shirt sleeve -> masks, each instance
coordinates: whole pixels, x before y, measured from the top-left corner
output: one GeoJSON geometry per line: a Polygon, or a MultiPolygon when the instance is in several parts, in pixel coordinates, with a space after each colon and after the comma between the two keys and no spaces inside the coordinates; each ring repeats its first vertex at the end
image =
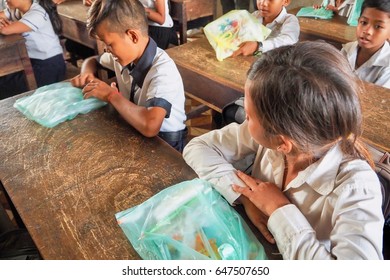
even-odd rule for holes
{"type": "Polygon", "coordinates": [[[300,29],[299,22],[296,16],[292,15],[288,15],[280,28],[279,34],[276,36],[263,41],[261,51],[266,52],[273,49],[283,46],[290,45],[297,43],[299,39],[300,29]]]}
{"type": "MultiPolygon", "coordinates": [[[[382,236],[377,234],[382,231],[384,221],[380,206],[382,197],[380,191],[379,183],[375,173],[371,174],[365,174],[359,182],[365,182],[366,185],[348,184],[348,174],[344,174],[340,180],[346,180],[341,188],[332,194],[333,197],[336,201],[331,221],[328,227],[330,231],[330,242],[322,242],[318,236],[320,233],[315,230],[309,223],[298,207],[293,204],[287,205],[276,210],[270,217],[268,221],[268,227],[275,239],[279,249],[282,254],[284,259],[342,259],[346,260],[357,259],[383,259],[382,252],[382,236]]],[[[319,223],[325,222],[320,220],[319,223]]]]}
{"type": "Polygon", "coordinates": [[[188,165],[191,166],[200,178],[210,181],[226,200],[232,205],[239,196],[239,194],[233,191],[230,184],[235,183],[245,188],[245,184],[235,175],[236,170],[234,163],[249,155],[256,153],[259,147],[250,136],[247,127],[247,121],[240,125],[233,123],[219,130],[215,130],[193,139],[188,143],[183,152],[183,156],[188,165]]]}
{"type": "Polygon", "coordinates": [[[21,22],[28,26],[31,30],[36,31],[43,27],[44,25],[51,24],[49,16],[43,8],[41,10],[35,7],[31,9],[20,19],[20,23],[21,22]]]}

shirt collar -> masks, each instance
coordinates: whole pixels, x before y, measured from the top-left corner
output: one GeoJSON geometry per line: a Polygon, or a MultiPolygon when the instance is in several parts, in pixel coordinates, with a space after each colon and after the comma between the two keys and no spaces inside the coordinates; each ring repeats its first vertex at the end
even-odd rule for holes
{"type": "MultiPolygon", "coordinates": [[[[388,41],[385,41],[385,42],[381,49],[378,50],[367,62],[363,64],[365,68],[366,67],[376,66],[389,67],[390,65],[390,45],[388,41]]],[[[356,62],[356,59],[359,46],[357,41],[352,42],[352,43],[344,45],[344,47],[347,53],[347,58],[350,64],[354,66],[355,66],[356,62]]]]}
{"type": "MultiPolygon", "coordinates": [[[[305,184],[309,185],[313,190],[322,195],[326,195],[330,193],[333,189],[334,183],[335,182],[339,166],[343,159],[343,152],[342,152],[339,144],[336,144],[321,158],[317,161],[309,166],[304,170],[298,173],[298,176],[288,184],[286,190],[290,188],[297,188],[305,184]]],[[[282,164],[283,160],[283,155],[275,151],[269,150],[268,157],[269,161],[276,163],[273,165],[274,171],[274,176],[282,176],[283,172],[284,164],[282,164]]]]}
{"type": "Polygon", "coordinates": [[[152,66],[154,58],[157,52],[157,45],[155,41],[151,38],[149,38],[149,41],[145,50],[138,62],[137,64],[133,63],[133,62],[124,67],[122,70],[127,69],[133,78],[136,83],[138,87],[142,88],[143,84],[144,81],[147,74],[152,66]]]}

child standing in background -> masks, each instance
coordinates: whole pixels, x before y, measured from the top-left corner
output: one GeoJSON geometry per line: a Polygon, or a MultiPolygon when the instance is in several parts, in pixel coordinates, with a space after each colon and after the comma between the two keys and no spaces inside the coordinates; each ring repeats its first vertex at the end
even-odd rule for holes
{"type": "Polygon", "coordinates": [[[194,138],[188,143],[183,153],[184,159],[200,177],[213,183],[216,189],[232,204],[242,204],[249,218],[269,242],[276,243],[284,259],[382,259],[382,239],[384,220],[382,210],[382,194],[378,177],[373,169],[374,165],[367,151],[360,141],[362,118],[359,94],[362,90],[346,59],[332,46],[326,43],[306,41],[272,50],[262,55],[250,68],[245,86],[245,99],[246,121],[241,125],[234,123],[194,138]],[[237,162],[255,154],[249,175],[236,169],[237,162]]]}
{"type": "Polygon", "coordinates": [[[175,64],[165,51],[157,47],[153,39],[148,36],[148,26],[143,5],[138,0],[95,0],[90,8],[87,27],[90,35],[102,41],[106,46],[107,51],[98,58],[92,57],[84,61],[80,75],[74,77],[71,81],[74,86],[83,88],[84,98],[94,97],[110,103],[127,122],[145,136],[150,137],[159,136],[174,148],[181,152],[185,143],[187,131],[185,123],[186,117],[184,109],[185,98],[183,84],[180,74],[175,64]],[[95,77],[96,71],[100,65],[114,71],[117,79],[119,90],[113,85],[109,85],[95,77]]]}
{"type": "Polygon", "coordinates": [[[300,28],[298,18],[294,15],[288,14],[285,7],[286,7],[290,4],[291,0],[257,0],[257,8],[259,9],[252,14],[257,17],[261,23],[271,30],[271,33],[264,42],[245,42],[241,44],[240,48],[233,53],[232,56],[245,55],[243,56],[253,55],[259,52],[263,52],[263,53],[278,47],[295,44],[299,39],[300,28]]]}
{"type": "Polygon", "coordinates": [[[330,10],[337,14],[341,16],[348,17],[350,14],[352,9],[353,3],[354,5],[355,0],[323,0],[322,4],[320,5],[314,5],[314,8],[318,9],[322,7],[323,7],[328,10],[330,10]]]}
{"type": "Polygon", "coordinates": [[[362,80],[388,88],[390,88],[390,46],[388,40],[390,37],[390,0],[366,0],[363,2],[361,15],[358,21],[358,25],[356,31],[357,37],[357,41],[351,42],[344,45],[342,51],[357,74],[362,80]]]}
{"type": "Polygon", "coordinates": [[[148,19],[149,29],[149,36],[154,39],[154,40],[161,49],[167,49],[170,43],[178,46],[178,39],[175,30],[173,26],[173,21],[169,13],[168,0],[138,0],[143,4],[148,19]]]}
{"type": "Polygon", "coordinates": [[[61,81],[65,78],[65,74],[66,68],[63,56],[63,50],[58,36],[62,31],[62,22],[57,12],[56,5],[52,0],[40,0],[36,2],[32,0],[7,0],[8,8],[0,13],[0,33],[4,35],[15,34],[21,34],[26,40],[26,48],[31,61],[38,88],[39,87],[61,81]]]}

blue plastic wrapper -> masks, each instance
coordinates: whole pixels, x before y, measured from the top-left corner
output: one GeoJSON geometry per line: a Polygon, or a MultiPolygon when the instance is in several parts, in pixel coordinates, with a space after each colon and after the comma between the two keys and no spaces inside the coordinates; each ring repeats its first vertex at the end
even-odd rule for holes
{"type": "Polygon", "coordinates": [[[200,179],[189,180],[165,189],[141,204],[116,214],[117,221],[134,248],[143,259],[150,260],[219,260],[260,260],[267,259],[264,249],[242,218],[208,182],[200,179]]]}
{"type": "Polygon", "coordinates": [[[70,82],[61,82],[38,88],[32,95],[20,98],[12,105],[29,119],[34,121],[45,127],[51,128],[65,121],[74,119],[79,114],[85,114],[108,104],[95,98],[84,99],[81,89],[72,86],[70,82]]]}

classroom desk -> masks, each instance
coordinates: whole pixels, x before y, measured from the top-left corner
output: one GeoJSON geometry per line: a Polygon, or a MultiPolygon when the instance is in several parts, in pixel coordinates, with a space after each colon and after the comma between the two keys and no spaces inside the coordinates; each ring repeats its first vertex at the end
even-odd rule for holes
{"type": "MultiPolygon", "coordinates": [[[[33,239],[44,259],[140,259],[117,224],[115,217],[115,213],[137,205],[146,200],[164,188],[177,183],[195,178],[196,174],[184,161],[179,153],[159,138],[145,138],[127,124],[110,105],[85,115],[79,115],[73,120],[61,124],[51,129],[45,128],[27,119],[12,106],[16,99],[20,98],[23,94],[0,101],[0,181],[33,239]]],[[[279,258],[276,246],[271,245],[257,232],[258,238],[263,244],[270,258],[279,258]]],[[[248,225],[254,230],[253,225],[248,225]]]]}
{"type": "Polygon", "coordinates": [[[36,82],[31,63],[27,51],[25,44],[25,39],[20,35],[0,35],[0,77],[21,71],[23,71],[25,75],[27,84],[29,89],[32,90],[37,88],[36,82]]]}
{"type": "Polygon", "coordinates": [[[180,44],[183,44],[187,42],[187,26],[188,22],[196,19],[208,17],[212,20],[216,18],[217,8],[217,0],[170,0],[170,14],[173,20],[177,21],[179,26],[180,44]]]}
{"type": "MultiPolygon", "coordinates": [[[[223,107],[243,95],[246,77],[246,73],[255,57],[245,57],[241,56],[234,58],[228,58],[221,62],[216,59],[215,52],[205,37],[195,41],[176,47],[168,49],[167,52],[175,62],[182,76],[185,90],[187,95],[214,110],[221,112],[223,107]]],[[[385,150],[390,151],[390,90],[373,84],[365,83],[365,93],[361,97],[364,119],[364,127],[363,137],[370,143],[380,147],[385,150]]]]}
{"type": "MultiPolygon", "coordinates": [[[[328,20],[319,19],[302,17],[298,17],[299,22],[300,26],[300,40],[324,40],[330,43],[336,47],[336,48],[341,49],[343,44],[348,43],[346,42],[356,41],[356,27],[348,25],[347,21],[347,17],[340,16],[335,14],[332,19],[328,20]]],[[[298,13],[301,7],[293,9],[288,12],[294,14],[298,13]]]]}

